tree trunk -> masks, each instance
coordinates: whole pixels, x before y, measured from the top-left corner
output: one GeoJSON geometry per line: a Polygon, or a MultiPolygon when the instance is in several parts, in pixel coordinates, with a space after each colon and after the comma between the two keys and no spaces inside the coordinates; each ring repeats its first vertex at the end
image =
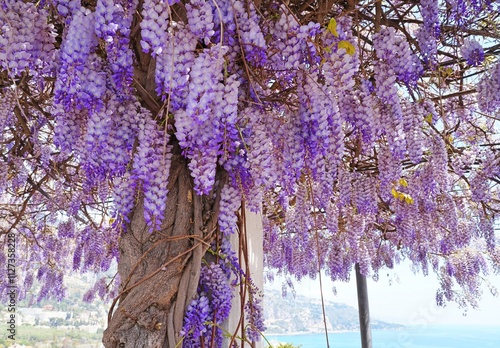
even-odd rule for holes
{"type": "Polygon", "coordinates": [[[357,262],[355,265],[357,287],[358,305],[359,318],[361,338],[362,348],[372,348],[372,340],[370,322],[369,307],[367,287],[366,277],[363,276],[360,272],[359,264],[357,262]]]}
{"type": "Polygon", "coordinates": [[[115,302],[111,308],[107,328],[104,333],[103,342],[106,348],[122,347],[127,348],[172,348],[177,347],[185,311],[196,292],[200,273],[201,259],[214,237],[217,221],[220,191],[225,181],[225,173],[219,173],[217,183],[214,188],[215,192],[208,196],[196,196],[193,191],[193,185],[186,162],[179,154],[172,159],[169,181],[169,191],[165,216],[161,229],[150,232],[144,220],[142,201],[136,206],[127,232],[121,238],[118,271],[122,281],[122,290],[118,298],[117,307],[112,313],[115,302]],[[217,197],[212,200],[207,197],[217,197]]]}

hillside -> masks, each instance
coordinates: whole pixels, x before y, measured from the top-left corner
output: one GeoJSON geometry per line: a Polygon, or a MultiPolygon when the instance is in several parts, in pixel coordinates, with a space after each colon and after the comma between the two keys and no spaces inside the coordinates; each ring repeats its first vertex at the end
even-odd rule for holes
{"type": "MultiPolygon", "coordinates": [[[[266,334],[286,334],[298,332],[304,332],[315,333],[324,332],[324,327],[321,302],[319,299],[308,298],[303,296],[298,296],[294,297],[289,295],[284,299],[279,291],[269,289],[265,289],[264,308],[264,315],[267,328],[266,334]]],[[[359,321],[357,309],[345,304],[329,301],[325,301],[325,309],[327,320],[327,329],[333,331],[348,331],[359,330],[359,321]]],[[[373,329],[395,329],[402,328],[402,325],[386,322],[372,318],[371,324],[373,329]]]]}

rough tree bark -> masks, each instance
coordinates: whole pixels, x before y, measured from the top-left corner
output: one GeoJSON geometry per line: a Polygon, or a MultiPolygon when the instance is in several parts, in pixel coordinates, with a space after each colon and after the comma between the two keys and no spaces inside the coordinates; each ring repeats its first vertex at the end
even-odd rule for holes
{"type": "Polygon", "coordinates": [[[164,220],[160,230],[150,232],[144,220],[142,203],[138,204],[133,214],[129,229],[121,238],[118,272],[122,280],[122,290],[113,313],[110,312],[108,327],[104,333],[103,342],[106,348],[126,347],[174,348],[179,341],[179,332],[182,328],[184,313],[197,288],[202,257],[215,235],[220,193],[226,179],[225,173],[220,172],[213,194],[208,196],[198,196],[194,194],[192,181],[186,162],[179,154],[173,158],[169,181],[169,191],[164,220]],[[217,197],[212,200],[207,197],[217,197]]]}
{"type": "MultiPolygon", "coordinates": [[[[174,152],[169,177],[169,191],[164,219],[160,230],[151,233],[145,222],[142,202],[139,201],[132,214],[131,222],[126,233],[121,237],[118,270],[122,282],[121,293],[112,305],[108,320],[108,326],[104,333],[103,342],[106,348],[152,347],[173,348],[177,345],[185,311],[196,292],[198,283],[202,257],[214,236],[217,222],[220,191],[226,180],[226,175],[221,170],[217,177],[217,184],[211,197],[218,197],[214,200],[194,195],[192,179],[185,159],[181,156],[179,146],[174,143],[174,152]]],[[[162,117],[166,109],[155,91],[155,60],[148,54],[143,53],[140,44],[140,17],[136,15],[131,30],[131,44],[135,51],[134,70],[134,86],[143,105],[155,115],[162,117]]]]}

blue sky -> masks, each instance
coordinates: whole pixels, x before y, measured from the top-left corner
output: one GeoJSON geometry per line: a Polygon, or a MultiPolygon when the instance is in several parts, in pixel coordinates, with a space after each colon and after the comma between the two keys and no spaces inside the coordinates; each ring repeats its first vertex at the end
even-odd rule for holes
{"type": "MultiPolygon", "coordinates": [[[[494,297],[485,285],[483,295],[477,310],[470,308],[465,317],[461,308],[454,303],[450,303],[444,308],[436,306],[435,295],[439,285],[436,275],[431,273],[426,278],[421,274],[413,274],[408,264],[400,264],[393,270],[381,272],[379,282],[368,279],[368,287],[371,317],[379,319],[409,325],[425,326],[438,325],[489,325],[500,326],[500,297],[494,297]]],[[[323,276],[323,290],[325,299],[337,302],[342,302],[357,308],[355,276],[353,273],[351,283],[332,283],[327,276],[323,276]],[[334,285],[337,290],[337,295],[333,294],[332,289],[334,285]]],[[[320,298],[319,280],[304,279],[294,286],[299,295],[320,298]]],[[[266,283],[266,286],[276,289],[281,289],[283,278],[276,277],[274,283],[266,283]]],[[[500,290],[500,275],[488,277],[489,282],[500,290]]]]}

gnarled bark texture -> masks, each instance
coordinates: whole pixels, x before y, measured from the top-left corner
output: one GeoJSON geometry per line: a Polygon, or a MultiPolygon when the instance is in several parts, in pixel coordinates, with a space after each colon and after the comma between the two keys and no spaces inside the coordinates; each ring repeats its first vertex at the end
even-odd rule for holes
{"type": "Polygon", "coordinates": [[[172,348],[179,346],[179,332],[182,328],[184,313],[196,291],[198,283],[202,257],[214,236],[217,222],[220,191],[225,181],[224,173],[220,173],[212,195],[200,197],[194,194],[192,182],[186,162],[179,154],[173,158],[169,181],[169,191],[165,216],[161,229],[151,232],[144,219],[142,202],[138,204],[134,212],[128,231],[121,238],[118,271],[122,281],[122,290],[115,309],[110,315],[108,327],[104,333],[103,342],[106,348],[124,347],[172,348]]]}

